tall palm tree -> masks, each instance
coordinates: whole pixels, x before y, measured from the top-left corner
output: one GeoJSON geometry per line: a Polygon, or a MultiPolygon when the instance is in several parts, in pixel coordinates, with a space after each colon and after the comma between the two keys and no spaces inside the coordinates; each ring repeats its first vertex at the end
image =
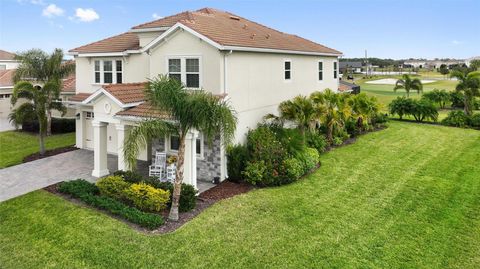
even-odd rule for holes
{"type": "Polygon", "coordinates": [[[177,80],[162,75],[149,83],[146,92],[146,98],[155,109],[164,113],[169,116],[169,120],[165,120],[152,118],[141,122],[139,125],[131,129],[125,142],[124,147],[124,152],[129,168],[134,168],[139,151],[139,149],[145,146],[149,140],[171,134],[177,135],[180,139],[177,162],[177,168],[169,219],[174,221],[178,220],[178,209],[184,170],[185,146],[185,137],[189,131],[195,129],[202,132],[205,137],[211,141],[215,135],[220,134],[223,136],[223,143],[228,144],[233,138],[236,127],[237,120],[234,111],[231,107],[228,102],[209,93],[204,91],[189,91],[177,80]]]}
{"type": "Polygon", "coordinates": [[[412,79],[409,75],[405,74],[404,74],[401,79],[397,80],[397,81],[393,90],[394,90],[395,93],[398,89],[404,89],[406,92],[408,98],[411,90],[416,90],[418,94],[423,91],[423,86],[421,80],[417,78],[412,79]]]}
{"type": "Polygon", "coordinates": [[[75,66],[73,62],[63,62],[64,55],[62,49],[55,49],[53,53],[49,55],[43,51],[38,49],[32,49],[16,55],[16,59],[20,61],[20,64],[16,70],[13,78],[15,83],[21,81],[31,81],[41,85],[52,81],[51,85],[57,86],[44,88],[49,91],[44,93],[46,96],[46,107],[47,121],[46,134],[50,136],[51,132],[52,110],[56,109],[62,111],[62,113],[66,113],[66,107],[60,102],[56,102],[59,98],[62,85],[62,80],[74,72],[75,66]]]}
{"type": "Polygon", "coordinates": [[[480,89],[480,71],[476,71],[468,73],[459,70],[455,70],[451,73],[451,77],[457,78],[458,82],[457,87],[456,85],[456,90],[464,93],[464,111],[466,115],[471,115],[473,110],[473,101],[475,96],[480,96],[479,87],[480,89]]]}
{"type": "Polygon", "coordinates": [[[11,122],[18,126],[18,124],[24,122],[27,120],[37,119],[39,124],[39,151],[42,156],[45,152],[45,139],[47,128],[47,116],[46,111],[48,108],[62,110],[62,104],[58,102],[52,102],[48,105],[48,93],[59,86],[54,81],[50,81],[44,84],[43,87],[38,85],[34,86],[31,82],[26,81],[22,81],[15,84],[11,100],[12,104],[15,104],[19,98],[25,99],[29,102],[25,102],[13,110],[9,116],[11,122]]]}
{"type": "Polygon", "coordinates": [[[315,104],[316,108],[321,112],[320,120],[321,124],[325,124],[327,128],[327,139],[331,144],[333,141],[333,134],[335,129],[343,128],[346,120],[351,114],[351,109],[347,102],[348,98],[345,94],[338,94],[327,88],[324,92],[315,92],[311,94],[311,98],[315,104]]]}
{"type": "Polygon", "coordinates": [[[304,134],[306,129],[311,130],[315,129],[320,117],[320,111],[315,106],[311,99],[304,96],[299,95],[292,99],[282,102],[279,106],[279,115],[278,117],[272,114],[269,114],[264,117],[267,119],[274,119],[282,123],[286,120],[296,123],[301,133],[304,134]]]}

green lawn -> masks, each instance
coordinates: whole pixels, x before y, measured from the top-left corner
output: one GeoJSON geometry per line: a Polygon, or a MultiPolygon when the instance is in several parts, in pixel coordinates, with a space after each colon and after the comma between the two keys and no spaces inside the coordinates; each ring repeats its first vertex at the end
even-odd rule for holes
{"type": "MultiPolygon", "coordinates": [[[[24,157],[39,151],[39,144],[37,136],[25,132],[13,131],[8,131],[6,132],[0,132],[0,168],[3,168],[21,163],[24,157]]],[[[73,145],[75,144],[75,133],[54,135],[46,138],[46,148],[51,149],[73,145]]]]}
{"type": "Polygon", "coordinates": [[[480,153],[480,131],[398,122],[391,122],[388,129],[361,137],[355,144],[339,148],[321,157],[322,167],[313,174],[297,183],[281,187],[258,190],[223,201],[208,209],[176,232],[165,235],[145,235],[110,217],[91,209],[85,208],[43,191],[38,191],[0,204],[0,263],[3,268],[271,268],[477,268],[480,263],[480,168],[478,160],[480,153]]]}

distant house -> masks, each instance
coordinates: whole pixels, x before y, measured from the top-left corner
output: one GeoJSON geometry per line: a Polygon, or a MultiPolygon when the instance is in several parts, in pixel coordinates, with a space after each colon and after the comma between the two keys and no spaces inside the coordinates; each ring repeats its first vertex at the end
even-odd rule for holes
{"type": "Polygon", "coordinates": [[[18,67],[19,63],[19,61],[15,60],[15,54],[11,53],[12,52],[5,51],[0,49],[0,71],[2,70],[6,70],[15,69],[18,67]]]}
{"type": "Polygon", "coordinates": [[[345,74],[346,70],[347,71],[354,73],[360,73],[362,72],[363,64],[361,61],[345,61],[339,63],[339,67],[340,73],[345,74]]]}
{"type": "Polygon", "coordinates": [[[339,86],[338,90],[339,92],[356,94],[360,93],[360,86],[356,84],[347,82],[343,80],[340,80],[339,82],[339,86]]]}

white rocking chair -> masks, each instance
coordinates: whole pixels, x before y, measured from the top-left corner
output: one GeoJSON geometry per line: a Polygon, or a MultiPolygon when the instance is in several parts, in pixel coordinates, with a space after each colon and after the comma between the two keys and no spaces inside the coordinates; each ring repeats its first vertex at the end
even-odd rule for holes
{"type": "Polygon", "coordinates": [[[160,152],[156,151],[155,158],[153,163],[149,167],[149,176],[151,176],[158,177],[160,181],[161,180],[163,179],[166,172],[166,153],[164,152],[160,152]]]}

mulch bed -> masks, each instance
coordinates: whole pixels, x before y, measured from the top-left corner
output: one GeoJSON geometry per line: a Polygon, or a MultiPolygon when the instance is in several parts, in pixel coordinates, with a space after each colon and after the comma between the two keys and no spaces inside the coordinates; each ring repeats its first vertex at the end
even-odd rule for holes
{"type": "Polygon", "coordinates": [[[35,153],[27,156],[23,159],[23,163],[25,163],[37,160],[48,157],[56,155],[67,152],[73,151],[79,149],[73,146],[68,146],[66,147],[58,148],[50,150],[48,150],[42,155],[39,153],[35,153]]]}
{"type": "Polygon", "coordinates": [[[162,234],[172,232],[179,228],[184,224],[192,219],[209,207],[219,201],[225,199],[232,197],[236,195],[248,192],[254,189],[254,187],[246,183],[236,183],[225,180],[216,186],[200,194],[197,199],[196,207],[192,211],[179,213],[179,221],[168,221],[168,215],[169,211],[167,210],[160,213],[165,218],[165,224],[154,230],[148,230],[109,213],[86,205],[77,199],[71,197],[58,192],[58,183],[45,187],[44,190],[59,196],[76,204],[93,209],[108,215],[127,224],[133,228],[142,232],[157,234],[162,234]]]}

